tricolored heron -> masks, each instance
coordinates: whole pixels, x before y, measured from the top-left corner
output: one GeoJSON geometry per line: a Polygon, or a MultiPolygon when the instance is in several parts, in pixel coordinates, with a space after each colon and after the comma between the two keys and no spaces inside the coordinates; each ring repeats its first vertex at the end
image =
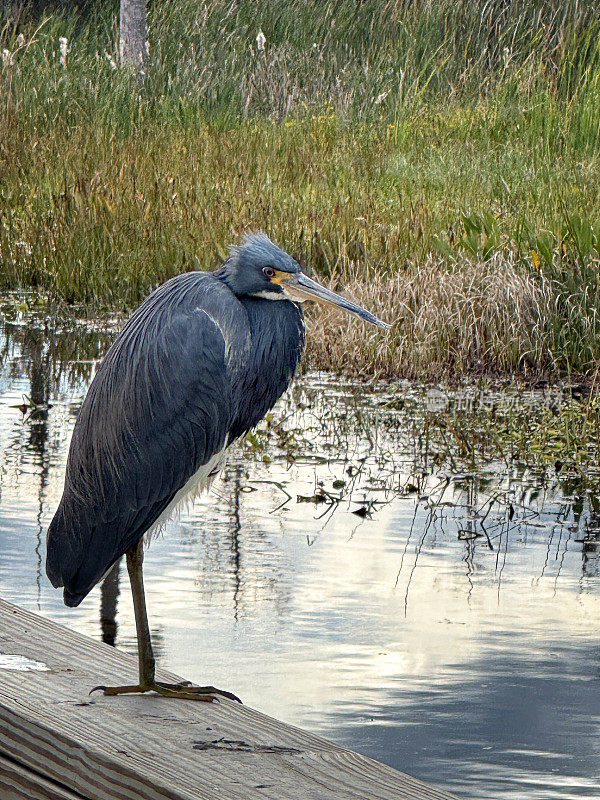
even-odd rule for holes
{"type": "Polygon", "coordinates": [[[298,263],[262,233],[247,236],[241,246],[232,247],[230,256],[214,273],[194,272],[178,275],[151,293],[130,318],[99,366],[79,413],[71,440],[63,496],[48,530],[46,570],[54,587],[63,586],[66,606],[77,606],[124,553],[132,589],[138,643],[139,683],[133,686],[103,687],[105,694],[157,691],[160,695],[210,701],[218,694],[238,699],[214,687],[159,683],[155,678],[155,665],[145,602],[142,567],[144,536],[161,524],[187,495],[208,484],[221,465],[226,447],[255,426],[274,405],[292,380],[305,341],[301,301],[311,299],[335,305],[374,324],[389,327],[366,310],[319,285],[303,274],[298,263]]]}

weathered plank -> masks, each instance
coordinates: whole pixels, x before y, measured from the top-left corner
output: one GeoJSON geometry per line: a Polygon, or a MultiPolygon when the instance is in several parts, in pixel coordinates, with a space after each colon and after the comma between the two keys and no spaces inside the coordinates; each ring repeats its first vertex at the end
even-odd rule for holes
{"type": "Polygon", "coordinates": [[[33,773],[29,770],[5,758],[0,755],[0,799],[5,800],[82,800],[81,795],[72,792],[50,781],[38,774],[33,773]]]}
{"type": "MultiPolygon", "coordinates": [[[[137,679],[137,659],[0,600],[0,655],[15,655],[46,664],[48,671],[20,671],[0,668],[0,780],[14,793],[5,797],[38,797],[58,800],[280,800],[452,800],[452,795],[365,757],[228,700],[212,704],[133,695],[108,698],[98,694],[88,697],[89,689],[98,683],[131,683],[137,679]],[[27,781],[39,788],[38,794],[18,794],[27,781]]],[[[177,676],[161,671],[162,680],[178,680],[177,676]]]]}

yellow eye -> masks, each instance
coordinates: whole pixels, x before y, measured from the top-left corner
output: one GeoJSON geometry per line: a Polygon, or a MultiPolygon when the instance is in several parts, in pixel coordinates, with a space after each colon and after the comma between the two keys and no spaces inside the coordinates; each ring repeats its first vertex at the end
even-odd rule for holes
{"type": "Polygon", "coordinates": [[[263,267],[263,272],[266,277],[270,279],[274,277],[275,275],[275,271],[273,268],[269,267],[265,267],[264,269],[263,267]]]}

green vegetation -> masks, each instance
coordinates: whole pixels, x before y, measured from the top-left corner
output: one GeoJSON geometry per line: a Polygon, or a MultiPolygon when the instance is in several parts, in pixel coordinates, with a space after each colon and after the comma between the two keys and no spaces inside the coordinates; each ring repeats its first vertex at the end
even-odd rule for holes
{"type": "Polygon", "coordinates": [[[553,388],[546,390],[524,390],[512,385],[491,384],[486,380],[464,387],[442,390],[430,387],[377,383],[365,394],[364,385],[336,383],[337,393],[320,387],[314,376],[297,379],[293,398],[288,395],[242,443],[244,457],[267,461],[280,458],[290,461],[322,454],[325,441],[333,453],[350,454],[357,459],[357,440],[372,445],[370,454],[378,460],[377,477],[389,492],[416,493],[430,475],[451,476],[482,485],[492,480],[502,483],[511,477],[528,484],[561,486],[566,495],[590,496],[597,514],[600,491],[600,395],[596,390],[597,373],[590,387],[553,388]]]}
{"type": "MultiPolygon", "coordinates": [[[[333,342],[314,336],[311,353],[315,366],[348,366],[381,374],[432,378],[475,371],[549,376],[593,370],[600,359],[600,8],[598,2],[431,0],[420,2],[279,0],[271,3],[177,0],[155,0],[150,12],[151,54],[144,80],[114,68],[116,7],[106,2],[90,3],[87,13],[58,12],[37,20],[22,15],[16,25],[5,13],[0,49],[0,288],[39,288],[65,300],[112,307],[131,307],[153,285],[183,269],[213,265],[244,228],[264,228],[330,282],[347,284],[358,299],[371,300],[396,327],[388,342],[340,322],[348,336],[333,342]],[[259,28],[265,35],[264,51],[257,48],[259,28]],[[62,62],[59,37],[69,40],[62,62]]],[[[319,312],[314,327],[323,332],[333,321],[319,312]]]]}
{"type": "Polygon", "coordinates": [[[600,488],[600,396],[593,391],[585,400],[569,399],[549,406],[540,402],[529,408],[512,408],[502,413],[481,410],[473,415],[452,411],[426,414],[422,437],[427,443],[427,447],[434,450],[434,463],[475,471],[490,463],[504,463],[507,469],[516,465],[529,469],[537,469],[544,473],[551,469],[561,479],[577,485],[579,489],[591,489],[597,494],[600,488]]]}

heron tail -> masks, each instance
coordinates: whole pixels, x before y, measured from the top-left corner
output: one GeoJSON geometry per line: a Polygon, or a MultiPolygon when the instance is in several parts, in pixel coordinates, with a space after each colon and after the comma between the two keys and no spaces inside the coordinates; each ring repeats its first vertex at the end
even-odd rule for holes
{"type": "Polygon", "coordinates": [[[64,587],[63,595],[65,604],[70,607],[78,606],[106,571],[105,568],[93,570],[86,569],[86,549],[83,545],[82,538],[74,535],[77,526],[70,517],[62,502],[61,502],[49,526],[47,536],[46,561],[46,572],[50,581],[55,588],[64,587]]]}

